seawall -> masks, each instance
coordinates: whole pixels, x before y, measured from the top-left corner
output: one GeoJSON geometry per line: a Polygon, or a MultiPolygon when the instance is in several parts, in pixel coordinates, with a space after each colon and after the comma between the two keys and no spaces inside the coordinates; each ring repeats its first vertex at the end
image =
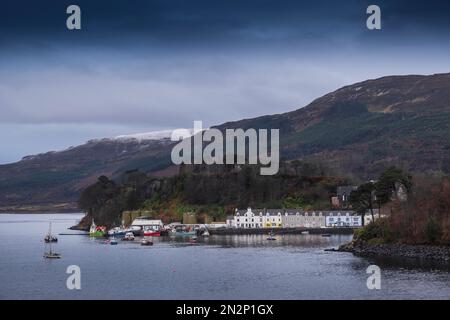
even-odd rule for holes
{"type": "Polygon", "coordinates": [[[245,229],[241,228],[237,228],[209,229],[210,235],[240,235],[263,234],[267,234],[272,231],[275,234],[300,234],[305,231],[309,232],[309,234],[319,234],[317,235],[326,234],[339,234],[352,235],[354,232],[354,228],[350,228],[345,228],[272,228],[252,228],[245,229]]]}

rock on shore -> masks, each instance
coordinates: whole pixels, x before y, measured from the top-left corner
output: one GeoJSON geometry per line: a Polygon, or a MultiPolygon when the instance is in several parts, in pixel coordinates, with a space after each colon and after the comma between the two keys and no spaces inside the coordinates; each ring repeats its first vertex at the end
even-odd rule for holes
{"type": "Polygon", "coordinates": [[[450,262],[450,246],[417,245],[397,244],[373,244],[362,241],[353,241],[340,247],[337,251],[346,252],[351,252],[357,255],[365,256],[398,257],[421,259],[431,260],[445,262],[450,262]]]}

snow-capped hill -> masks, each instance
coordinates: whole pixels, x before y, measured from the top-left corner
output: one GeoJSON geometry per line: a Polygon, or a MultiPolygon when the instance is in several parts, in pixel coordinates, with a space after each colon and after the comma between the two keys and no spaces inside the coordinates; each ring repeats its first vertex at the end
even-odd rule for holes
{"type": "MultiPolygon", "coordinates": [[[[133,134],[127,135],[120,135],[113,138],[111,140],[123,141],[136,140],[140,142],[142,141],[151,140],[159,140],[170,139],[172,134],[173,130],[163,130],[161,131],[154,131],[150,132],[133,134]]],[[[188,130],[192,135],[192,129],[188,130]]]]}

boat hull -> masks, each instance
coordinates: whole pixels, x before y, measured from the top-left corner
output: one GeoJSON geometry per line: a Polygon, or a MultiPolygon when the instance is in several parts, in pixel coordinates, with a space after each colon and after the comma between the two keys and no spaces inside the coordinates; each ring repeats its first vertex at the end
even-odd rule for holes
{"type": "Polygon", "coordinates": [[[106,235],[106,233],[101,231],[96,231],[94,232],[90,232],[89,235],[91,237],[105,237],[106,235]]]}
{"type": "Polygon", "coordinates": [[[187,232],[178,232],[172,233],[172,235],[178,237],[178,236],[182,237],[187,236],[196,236],[197,234],[197,232],[195,231],[191,231],[187,232]]]}
{"type": "Polygon", "coordinates": [[[161,232],[159,231],[144,231],[143,235],[146,236],[158,237],[161,236],[161,232]]]}
{"type": "Polygon", "coordinates": [[[124,237],[128,231],[121,231],[117,232],[109,232],[108,235],[110,237],[124,237]]]}

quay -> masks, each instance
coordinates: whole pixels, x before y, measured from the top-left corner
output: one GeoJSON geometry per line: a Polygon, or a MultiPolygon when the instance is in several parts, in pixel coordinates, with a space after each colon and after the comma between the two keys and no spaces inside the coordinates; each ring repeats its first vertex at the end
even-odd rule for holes
{"type": "Polygon", "coordinates": [[[310,234],[319,235],[323,234],[348,235],[352,235],[356,228],[348,227],[338,227],[334,228],[272,228],[228,228],[212,229],[208,229],[211,235],[252,235],[267,234],[272,231],[275,234],[302,234],[302,232],[307,232],[310,234]]]}

